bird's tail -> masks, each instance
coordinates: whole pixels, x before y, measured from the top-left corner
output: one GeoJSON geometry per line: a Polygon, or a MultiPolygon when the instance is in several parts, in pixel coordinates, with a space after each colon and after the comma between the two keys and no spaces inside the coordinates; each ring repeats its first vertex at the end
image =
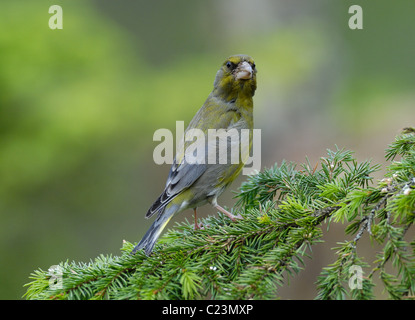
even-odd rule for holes
{"type": "Polygon", "coordinates": [[[134,248],[130,254],[135,254],[139,250],[144,248],[146,255],[150,255],[153,249],[155,244],[161,233],[170,220],[177,211],[177,205],[173,205],[164,208],[163,212],[159,214],[142,239],[134,248]]]}

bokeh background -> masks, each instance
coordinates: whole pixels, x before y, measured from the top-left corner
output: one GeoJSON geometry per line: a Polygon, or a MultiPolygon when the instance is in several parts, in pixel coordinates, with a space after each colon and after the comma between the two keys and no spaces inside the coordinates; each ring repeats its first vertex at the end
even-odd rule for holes
{"type": "MultiPolygon", "coordinates": [[[[262,130],[262,168],[284,160],[302,163],[307,155],[313,164],[335,145],[356,151],[356,158],[383,164],[379,177],[385,172],[384,150],[404,126],[415,126],[415,2],[404,0],[387,1],[277,0],[160,0],[156,1],[118,0],[51,1],[47,0],[3,0],[0,4],[0,299],[21,299],[31,272],[38,268],[45,269],[62,261],[89,261],[100,254],[118,255],[123,239],[134,242],[139,240],[153,220],[144,220],[144,213],[163,189],[169,165],[159,166],[153,162],[153,133],[160,128],[175,130],[175,121],[182,120],[187,124],[211,91],[215,73],[227,56],[244,52],[254,57],[258,70],[258,88],[255,98],[255,127],[262,130]],[[364,30],[350,30],[348,9],[354,3],[363,7],[364,30]],[[63,7],[63,30],[49,30],[49,7],[55,3],[63,7]]],[[[334,253],[330,248],[347,237],[332,224],[323,243],[316,246],[310,259],[306,259],[307,269],[279,290],[282,299],[313,299],[316,293],[314,283],[322,268],[333,261],[334,253]]],[[[221,197],[221,204],[230,207],[234,202],[231,189],[221,197]]],[[[190,210],[177,217],[176,221],[193,218],[190,210]]],[[[207,205],[201,212],[201,216],[216,213],[207,205]]],[[[368,263],[373,260],[370,254],[377,249],[368,243],[368,263]]],[[[241,177],[231,187],[235,191],[246,177],[241,177]]]]}

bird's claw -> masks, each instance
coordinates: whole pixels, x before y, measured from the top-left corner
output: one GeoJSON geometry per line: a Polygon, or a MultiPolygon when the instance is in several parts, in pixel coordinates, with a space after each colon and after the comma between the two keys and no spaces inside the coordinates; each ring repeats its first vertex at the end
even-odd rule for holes
{"type": "Polygon", "coordinates": [[[232,215],[228,217],[234,222],[238,221],[236,220],[240,220],[245,219],[239,214],[237,215],[232,215]]]}

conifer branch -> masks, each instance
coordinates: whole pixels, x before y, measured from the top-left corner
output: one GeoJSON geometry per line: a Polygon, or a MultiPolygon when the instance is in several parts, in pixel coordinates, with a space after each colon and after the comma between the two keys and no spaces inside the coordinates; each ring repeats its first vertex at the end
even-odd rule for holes
{"type": "Polygon", "coordinates": [[[304,257],[312,257],[311,247],[322,240],[322,226],[327,220],[331,223],[346,223],[346,236],[339,235],[339,245],[336,249],[337,261],[323,269],[317,283],[318,299],[373,299],[374,276],[378,274],[389,296],[394,299],[409,299],[415,297],[415,240],[408,243],[403,239],[413,225],[415,214],[415,131],[407,130],[386,149],[386,158],[391,161],[384,179],[374,185],[371,175],[381,167],[368,161],[358,163],[351,151],[337,148],[331,150],[316,164],[311,164],[308,159],[301,166],[284,162],[250,177],[242,185],[236,196],[237,201],[233,211],[242,215],[244,219],[232,222],[221,214],[203,219],[204,229],[194,230],[192,224],[186,221],[175,226],[161,237],[152,255],[148,257],[142,252],[130,256],[134,244],[124,241],[120,256],[100,256],[88,263],[62,262],[57,269],[44,270],[40,269],[32,272],[25,297],[29,299],[272,299],[278,297],[278,287],[286,284],[287,277],[294,276],[304,268],[304,257]],[[357,254],[357,246],[365,232],[384,248],[373,263],[365,261],[357,254]],[[370,270],[368,275],[356,274],[356,283],[352,282],[355,270],[370,270]],[[390,262],[395,273],[384,267],[390,262]]]}

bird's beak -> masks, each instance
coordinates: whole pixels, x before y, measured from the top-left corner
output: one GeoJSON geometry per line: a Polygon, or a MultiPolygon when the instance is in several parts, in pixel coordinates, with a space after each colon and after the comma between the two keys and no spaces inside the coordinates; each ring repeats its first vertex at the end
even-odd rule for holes
{"type": "Polygon", "coordinates": [[[252,78],[253,71],[251,66],[248,62],[244,61],[238,67],[236,71],[235,78],[236,80],[243,79],[247,80],[252,78]]]}

